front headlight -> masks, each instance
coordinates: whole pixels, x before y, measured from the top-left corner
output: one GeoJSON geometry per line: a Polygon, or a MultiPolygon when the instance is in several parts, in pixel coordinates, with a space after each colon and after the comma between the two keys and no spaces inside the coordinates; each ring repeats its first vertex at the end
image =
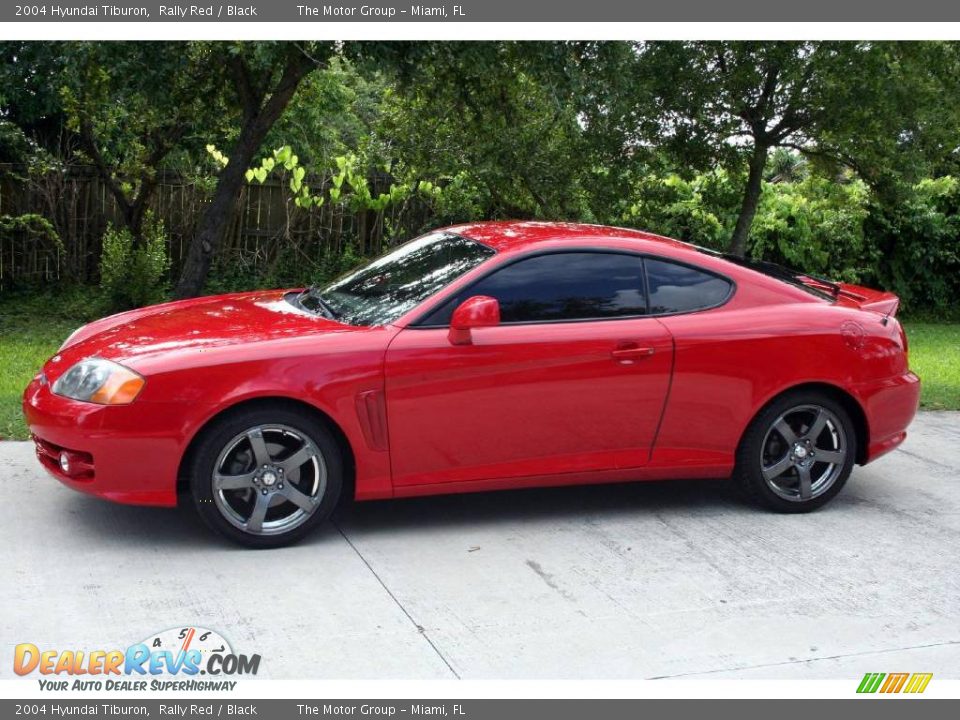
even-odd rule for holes
{"type": "Polygon", "coordinates": [[[111,361],[99,358],[91,358],[77,363],[55,381],[51,390],[56,394],[77,400],[107,405],[120,405],[132,403],[145,384],[144,378],[126,367],[111,361]]]}

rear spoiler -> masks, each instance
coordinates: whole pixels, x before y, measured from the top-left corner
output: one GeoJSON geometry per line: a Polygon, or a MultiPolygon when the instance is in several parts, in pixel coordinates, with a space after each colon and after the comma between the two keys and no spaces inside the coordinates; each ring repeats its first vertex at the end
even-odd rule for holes
{"type": "Polygon", "coordinates": [[[882,315],[882,321],[885,325],[889,318],[894,316],[899,307],[900,300],[895,294],[837,281],[793,269],[768,261],[752,260],[727,253],[698,248],[698,250],[793,284],[800,284],[833,297],[837,302],[882,315]]]}
{"type": "Polygon", "coordinates": [[[861,303],[860,307],[865,310],[868,310],[882,314],[888,317],[895,316],[900,304],[899,298],[891,293],[886,293],[886,297],[879,298],[861,303]]]}
{"type": "Polygon", "coordinates": [[[836,283],[837,291],[836,295],[850,301],[862,310],[878,313],[883,316],[884,323],[891,317],[895,316],[900,304],[900,298],[893,293],[876,290],[846,283],[836,283]]]}

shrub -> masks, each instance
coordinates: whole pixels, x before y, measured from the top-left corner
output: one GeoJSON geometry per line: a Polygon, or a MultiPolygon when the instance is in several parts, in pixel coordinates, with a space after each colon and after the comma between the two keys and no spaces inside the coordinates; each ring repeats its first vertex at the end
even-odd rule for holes
{"type": "Polygon", "coordinates": [[[642,177],[633,187],[632,200],[619,221],[629,225],[715,249],[726,249],[739,207],[740,184],[723,169],[717,169],[686,179],[677,174],[659,175],[653,174],[642,177]]]}
{"type": "Polygon", "coordinates": [[[877,260],[877,250],[865,237],[864,224],[869,212],[869,188],[860,180],[837,181],[814,174],[798,182],[769,183],[764,185],[760,205],[751,230],[748,252],[752,257],[766,259],[809,272],[849,282],[860,282],[877,260]]]}
{"type": "Polygon", "coordinates": [[[100,264],[100,283],[113,310],[129,309],[164,301],[167,290],[167,276],[170,266],[165,229],[163,223],[148,211],[144,220],[141,240],[137,243],[129,229],[109,226],[103,237],[100,264]]]}
{"type": "Polygon", "coordinates": [[[313,284],[325,284],[363,264],[367,259],[357,252],[355,245],[347,243],[339,253],[329,249],[324,253],[320,262],[316,267],[310,279],[313,284]]]}
{"type": "Polygon", "coordinates": [[[874,203],[867,231],[874,237],[879,250],[879,260],[874,271],[876,284],[893,290],[900,296],[906,312],[923,316],[960,317],[960,182],[956,177],[948,176],[934,179],[925,179],[905,190],[896,202],[874,203]]]}

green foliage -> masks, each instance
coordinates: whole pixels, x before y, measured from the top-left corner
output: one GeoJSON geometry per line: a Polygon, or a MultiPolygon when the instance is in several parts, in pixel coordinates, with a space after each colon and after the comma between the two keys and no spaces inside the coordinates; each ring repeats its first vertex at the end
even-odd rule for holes
{"type": "Polygon", "coordinates": [[[369,259],[362,256],[352,244],[348,244],[339,252],[327,251],[309,277],[310,284],[321,284],[326,283],[354,269],[369,259]]]}
{"type": "Polygon", "coordinates": [[[339,55],[332,55],[326,67],[317,69],[303,80],[295,98],[268,136],[264,147],[275,148],[288,144],[296,148],[305,167],[316,169],[327,168],[332,158],[353,152],[381,164],[391,157],[390,138],[382,135],[380,126],[384,97],[390,90],[390,84],[381,73],[364,68],[358,69],[354,63],[339,55]]]}
{"type": "Polygon", "coordinates": [[[242,261],[226,262],[218,266],[204,288],[207,294],[219,294],[258,289],[292,288],[325,283],[343,274],[368,260],[358,253],[354,245],[348,244],[338,251],[329,247],[315,260],[307,258],[290,245],[282,245],[276,257],[263,268],[242,261]]]}
{"type": "Polygon", "coordinates": [[[0,303],[0,329],[31,325],[38,318],[57,318],[75,327],[102,317],[110,310],[99,287],[73,283],[52,284],[45,283],[39,286],[27,286],[3,293],[0,303]]]}
{"type": "Polygon", "coordinates": [[[900,43],[809,41],[687,41],[683,42],[642,42],[612,47],[588,43],[579,53],[590,90],[585,94],[584,124],[610,168],[625,164],[612,158],[630,148],[629,157],[647,163],[653,149],[669,157],[675,166],[702,169],[718,164],[731,170],[750,169],[741,191],[742,200],[738,221],[730,236],[729,250],[743,255],[760,196],[761,172],[772,148],[793,148],[825,165],[849,167],[874,189],[898,183],[913,183],[960,144],[960,104],[941,100],[960,95],[959,49],[956,43],[900,43]],[[618,79],[609,84],[604,80],[615,73],[618,79]]]}
{"type": "Polygon", "coordinates": [[[650,174],[642,177],[634,184],[630,197],[632,201],[625,209],[619,222],[715,249],[724,249],[735,219],[738,196],[737,186],[724,169],[717,169],[686,179],[677,174],[660,175],[650,174]]]}
{"type": "Polygon", "coordinates": [[[31,156],[36,150],[27,136],[17,125],[4,119],[0,119],[0,163],[7,163],[24,164],[28,162],[31,156]]]}
{"type": "MultiPolygon", "coordinates": [[[[765,182],[747,248],[749,255],[837,279],[886,288],[900,295],[905,312],[928,316],[957,317],[960,309],[960,181],[953,176],[923,180],[914,185],[903,187],[896,203],[882,206],[865,182],[850,174],[830,177],[790,170],[795,182],[765,182]]],[[[642,176],[634,184],[615,221],[723,251],[735,224],[739,205],[740,179],[718,168],[686,178],[676,174],[642,176]]],[[[787,161],[781,158],[769,168],[768,176],[784,178],[787,161]]]]}
{"type": "Polygon", "coordinates": [[[185,161],[183,153],[197,150],[197,138],[202,135],[219,137],[235,112],[225,103],[222,55],[226,47],[221,43],[114,42],[72,42],[61,44],[62,66],[52,79],[53,86],[59,89],[61,106],[66,117],[66,129],[78,136],[83,157],[107,174],[117,194],[131,203],[150,193],[157,173],[163,166],[185,161]]]}
{"type": "Polygon", "coordinates": [[[53,224],[44,216],[34,213],[27,213],[15,216],[5,215],[0,216],[0,237],[19,234],[31,238],[38,238],[51,245],[55,252],[59,253],[63,252],[63,244],[53,224]]]}
{"type": "MultiPolygon", "coordinates": [[[[0,42],[0,155],[38,169],[21,179],[37,188],[40,173],[66,173],[73,164],[102,161],[101,179],[118,204],[114,221],[138,231],[142,211],[154,205],[162,171],[174,170],[202,194],[212,194],[242,136],[247,107],[279,82],[291,57],[310,60],[309,73],[250,161],[247,183],[281,182],[286,192],[285,227],[244,260],[235,247],[216,256],[210,289],[295,284],[334,272],[351,243],[364,254],[383,238],[389,243],[431,227],[486,218],[566,219],[631,225],[727,250],[744,203],[749,160],[760,145],[768,157],[745,252],[815,272],[888,288],[901,295],[908,311],[950,314],[957,309],[960,178],[960,44],[949,42],[462,42],[321,43],[196,41],[182,43],[0,42]],[[323,203],[324,217],[353,215],[343,232],[326,229],[307,239],[300,224],[323,203]]],[[[55,238],[33,220],[4,229],[52,243],[55,238]]],[[[72,223],[44,210],[70,244],[72,223]]],[[[71,245],[69,263],[85,262],[71,245]]],[[[196,227],[188,217],[177,228],[196,227]]]]}
{"type": "MultiPolygon", "coordinates": [[[[418,188],[429,201],[432,212],[432,218],[428,225],[433,227],[468,222],[487,216],[489,211],[487,203],[488,197],[473,174],[464,170],[452,176],[441,178],[436,185],[428,182],[421,182],[418,188]]],[[[396,232],[390,232],[391,236],[395,236],[396,232]]]]}
{"type": "Polygon", "coordinates": [[[170,260],[167,249],[168,245],[163,223],[149,212],[145,218],[142,241],[137,243],[129,229],[109,226],[103,237],[100,264],[101,287],[114,310],[128,309],[160,302],[166,297],[170,260]]]}
{"type": "Polygon", "coordinates": [[[24,163],[29,161],[29,155],[38,148],[53,149],[62,141],[61,127],[64,121],[64,112],[61,101],[59,79],[66,66],[62,42],[2,41],[0,45],[0,118],[0,162],[24,163]]]}
{"type": "Polygon", "coordinates": [[[484,205],[488,217],[571,219],[589,217],[588,189],[581,183],[589,169],[589,155],[583,141],[574,89],[565,66],[573,58],[566,43],[495,43],[451,42],[447,43],[397,43],[392,45],[399,80],[395,92],[384,94],[382,134],[390,139],[394,154],[408,166],[413,176],[435,178],[441,186],[467,169],[471,184],[481,193],[474,201],[484,205]]]}
{"type": "MultiPolygon", "coordinates": [[[[281,179],[289,188],[294,206],[303,209],[323,206],[328,196],[333,203],[339,203],[354,213],[370,211],[379,213],[393,205],[397,205],[416,195],[439,203],[443,201],[445,187],[426,180],[401,180],[395,177],[388,190],[374,195],[371,190],[369,175],[371,168],[355,153],[334,157],[335,170],[329,175],[330,181],[326,196],[322,190],[314,193],[307,180],[308,172],[290,146],[284,145],[263,158],[259,165],[246,170],[245,178],[248,183],[255,182],[263,184],[271,174],[279,174],[281,179]]],[[[222,166],[226,166],[227,158],[210,143],[206,148],[211,157],[222,166]]],[[[312,177],[324,177],[323,173],[311,172],[312,177]]],[[[390,170],[389,163],[383,170],[390,170]]],[[[453,193],[460,188],[454,186],[453,193]]]]}
{"type": "Polygon", "coordinates": [[[908,311],[924,314],[944,314],[955,316],[960,313],[960,196],[960,179],[948,176],[934,179],[925,179],[904,190],[894,203],[883,204],[875,199],[866,230],[876,243],[881,258],[870,277],[879,285],[896,289],[908,311]]]}
{"type": "Polygon", "coordinates": [[[869,190],[863,181],[847,179],[841,182],[817,176],[811,176],[799,182],[765,184],[747,249],[751,256],[775,261],[816,274],[851,282],[859,282],[878,259],[876,249],[869,247],[864,232],[864,224],[869,212],[869,190]]]}

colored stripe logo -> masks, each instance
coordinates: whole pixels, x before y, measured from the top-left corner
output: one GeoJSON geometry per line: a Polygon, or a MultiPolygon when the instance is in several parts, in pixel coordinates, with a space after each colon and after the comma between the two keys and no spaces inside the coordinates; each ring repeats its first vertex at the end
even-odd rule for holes
{"type": "Polygon", "coordinates": [[[932,673],[866,673],[857,689],[857,693],[865,694],[880,693],[888,694],[897,693],[905,693],[916,694],[923,693],[932,678],[932,673]]]}
{"type": "Polygon", "coordinates": [[[911,676],[903,692],[910,693],[923,693],[932,678],[932,673],[916,673],[911,676]]]}

